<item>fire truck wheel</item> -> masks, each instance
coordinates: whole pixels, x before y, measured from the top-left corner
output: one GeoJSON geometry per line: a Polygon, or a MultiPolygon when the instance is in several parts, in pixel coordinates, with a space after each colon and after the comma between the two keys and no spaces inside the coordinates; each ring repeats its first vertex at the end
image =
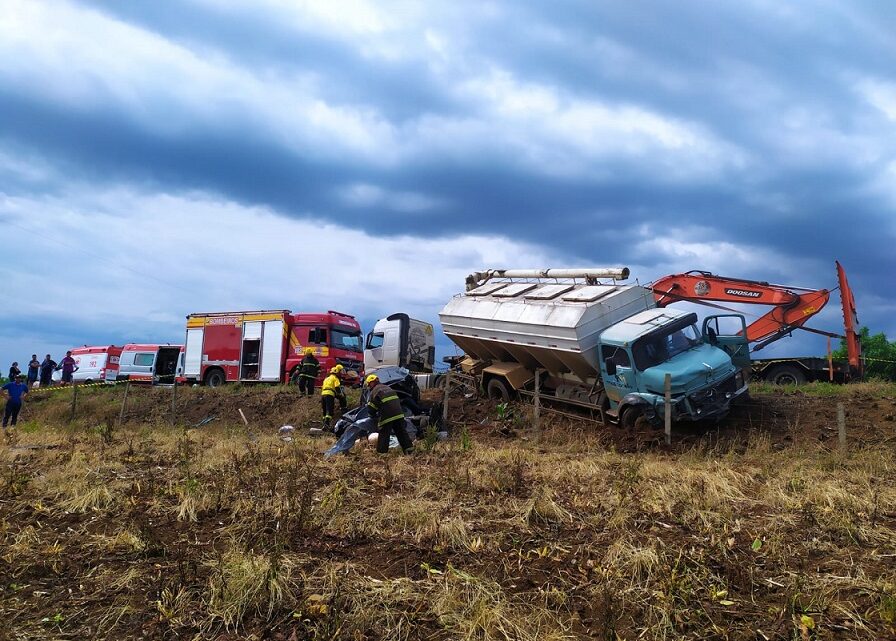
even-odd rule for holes
{"type": "Polygon", "coordinates": [[[205,385],[209,387],[218,387],[224,384],[226,380],[224,373],[218,369],[214,369],[209,372],[206,376],[205,381],[205,385]]]}

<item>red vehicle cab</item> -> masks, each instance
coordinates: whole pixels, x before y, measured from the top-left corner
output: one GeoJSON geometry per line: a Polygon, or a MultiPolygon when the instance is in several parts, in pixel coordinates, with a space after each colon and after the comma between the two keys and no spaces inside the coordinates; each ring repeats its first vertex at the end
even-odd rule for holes
{"type": "Polygon", "coordinates": [[[312,348],[321,365],[317,385],[321,383],[329,369],[339,363],[349,372],[360,374],[363,370],[363,341],[360,326],[353,316],[333,311],[322,313],[293,313],[288,310],[262,310],[252,311],[190,314],[187,319],[183,377],[186,382],[217,386],[227,382],[287,382],[295,378],[305,348],[312,348]]]}

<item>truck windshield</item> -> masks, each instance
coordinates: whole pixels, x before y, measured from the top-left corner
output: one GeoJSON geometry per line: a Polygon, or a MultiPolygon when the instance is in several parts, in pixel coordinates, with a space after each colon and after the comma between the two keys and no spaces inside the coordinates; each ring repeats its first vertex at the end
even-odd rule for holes
{"type": "Polygon", "coordinates": [[[331,331],[331,347],[360,353],[363,352],[363,346],[362,335],[358,332],[348,332],[334,328],[331,331]]]}
{"type": "Polygon", "coordinates": [[[642,371],[660,364],[685,351],[701,344],[702,339],[695,325],[690,325],[685,327],[646,336],[635,342],[632,349],[636,367],[642,371]]]}

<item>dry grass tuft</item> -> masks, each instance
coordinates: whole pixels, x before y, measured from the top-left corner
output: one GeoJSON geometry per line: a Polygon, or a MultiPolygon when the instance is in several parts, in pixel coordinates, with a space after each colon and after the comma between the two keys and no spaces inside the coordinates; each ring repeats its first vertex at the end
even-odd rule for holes
{"type": "Polygon", "coordinates": [[[569,638],[560,618],[555,614],[534,604],[519,604],[513,607],[499,584],[450,567],[448,572],[439,580],[432,596],[432,609],[442,626],[456,638],[467,640],[498,641],[520,641],[569,638]]]}
{"type": "Polygon", "coordinates": [[[630,585],[643,584],[652,582],[661,563],[661,557],[655,545],[646,546],[637,544],[631,538],[625,537],[617,540],[608,548],[604,556],[603,563],[604,567],[611,568],[624,578],[629,579],[630,585]]]}
{"type": "Polygon", "coordinates": [[[525,502],[522,516],[524,521],[531,524],[560,524],[572,521],[572,514],[557,503],[553,497],[553,491],[546,486],[539,486],[534,491],[532,497],[525,502]]]}
{"type": "Polygon", "coordinates": [[[232,550],[210,564],[212,571],[209,583],[207,608],[210,616],[223,622],[228,629],[236,629],[245,616],[251,612],[269,618],[275,609],[294,598],[290,564],[281,558],[260,555],[232,550]]]}

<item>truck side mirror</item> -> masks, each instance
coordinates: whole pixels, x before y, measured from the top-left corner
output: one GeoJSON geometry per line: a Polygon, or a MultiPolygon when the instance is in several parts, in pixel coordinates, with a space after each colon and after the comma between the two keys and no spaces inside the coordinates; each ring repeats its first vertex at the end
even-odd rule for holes
{"type": "Polygon", "coordinates": [[[708,342],[712,345],[718,345],[718,340],[716,331],[711,327],[707,327],[707,336],[708,342]]]}
{"type": "Polygon", "coordinates": [[[605,361],[605,367],[608,375],[616,375],[617,371],[617,367],[615,361],[608,357],[605,361]]]}

